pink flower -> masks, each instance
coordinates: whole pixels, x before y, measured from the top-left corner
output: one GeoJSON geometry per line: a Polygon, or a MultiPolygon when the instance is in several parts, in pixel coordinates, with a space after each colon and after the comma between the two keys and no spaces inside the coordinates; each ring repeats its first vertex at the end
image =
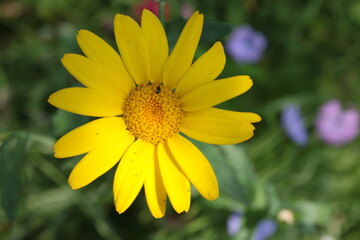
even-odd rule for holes
{"type": "MultiPolygon", "coordinates": [[[[143,9],[147,9],[159,17],[159,2],[152,0],[142,0],[141,2],[134,6],[133,13],[134,11],[134,15],[140,19],[143,9]]],[[[165,19],[168,20],[169,18],[170,10],[170,6],[166,1],[165,4],[165,19]]]]}
{"type": "Polygon", "coordinates": [[[352,141],[356,138],[359,133],[359,118],[360,120],[359,112],[354,108],[343,110],[339,101],[337,100],[331,100],[322,105],[317,116],[315,124],[317,134],[324,142],[330,145],[342,145],[348,143],[352,141]]]}
{"type": "Polygon", "coordinates": [[[181,10],[181,16],[185,19],[191,18],[189,17],[193,14],[194,10],[193,6],[189,3],[187,2],[183,4],[182,3],[181,10]]]}

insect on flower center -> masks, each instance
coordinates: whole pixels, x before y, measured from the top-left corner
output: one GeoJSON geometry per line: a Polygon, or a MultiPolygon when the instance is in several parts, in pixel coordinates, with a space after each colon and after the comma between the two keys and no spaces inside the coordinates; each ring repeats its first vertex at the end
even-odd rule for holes
{"type": "Polygon", "coordinates": [[[123,117],[127,126],[127,129],[137,138],[155,144],[163,142],[175,134],[179,132],[179,128],[183,115],[178,98],[176,97],[174,92],[162,85],[156,85],[141,85],[132,90],[125,101],[123,109],[123,117]]]}

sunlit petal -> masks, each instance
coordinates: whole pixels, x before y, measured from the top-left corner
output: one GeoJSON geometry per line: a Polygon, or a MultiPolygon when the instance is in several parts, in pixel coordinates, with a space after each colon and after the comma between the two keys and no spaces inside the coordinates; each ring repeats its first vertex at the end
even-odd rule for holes
{"type": "Polygon", "coordinates": [[[203,85],[191,91],[182,97],[180,101],[182,106],[182,109],[186,111],[196,111],[211,107],[230,99],[235,97],[245,92],[250,89],[253,83],[249,76],[236,76],[206,83],[203,85]]]}
{"type": "Polygon", "coordinates": [[[223,46],[220,42],[216,42],[210,50],[209,50],[193,63],[186,73],[183,76],[180,80],[176,88],[176,93],[178,96],[182,96],[197,87],[207,82],[214,80],[222,71],[225,65],[226,60],[223,46]]]}
{"type": "Polygon", "coordinates": [[[243,122],[255,123],[261,121],[261,117],[257,114],[249,112],[239,112],[220,109],[211,107],[203,110],[190,112],[186,112],[186,116],[189,117],[203,117],[216,118],[231,119],[236,121],[243,122]]]}
{"type": "Polygon", "coordinates": [[[163,181],[160,173],[158,160],[157,156],[157,152],[155,151],[155,155],[154,160],[149,164],[149,168],[148,173],[145,179],[144,187],[146,198],[147,203],[151,213],[156,218],[160,218],[164,216],[166,209],[166,193],[163,181]]]}
{"type": "Polygon", "coordinates": [[[85,30],[80,30],[77,36],[77,40],[80,47],[87,57],[98,64],[102,69],[105,72],[112,77],[113,81],[117,82],[117,87],[122,88],[124,92],[129,92],[134,86],[134,82],[130,76],[124,65],[122,60],[118,53],[108,44],[102,39],[93,33],[89,31],[85,30]]]}
{"type": "Polygon", "coordinates": [[[176,86],[178,82],[183,75],[189,68],[192,63],[194,56],[200,37],[202,31],[203,23],[203,15],[196,11],[187,22],[173,50],[167,60],[164,67],[163,74],[163,81],[166,86],[172,89],[176,86]]]}
{"type": "Polygon", "coordinates": [[[114,181],[113,187],[114,197],[116,209],[119,213],[123,213],[132,203],[135,199],[142,187],[149,171],[149,167],[154,160],[154,145],[141,140],[138,140],[130,146],[124,155],[116,171],[114,181]]]}
{"type": "Polygon", "coordinates": [[[189,181],[184,174],[180,169],[172,155],[169,150],[167,146],[161,143],[158,146],[158,153],[159,163],[161,175],[163,179],[166,191],[169,197],[171,203],[173,207],[177,213],[186,212],[190,209],[191,196],[190,185],[189,181]]]}
{"type": "Polygon", "coordinates": [[[143,32],[138,24],[133,19],[128,16],[120,14],[117,14],[114,21],[114,28],[116,40],[123,61],[129,73],[137,84],[142,84],[146,83],[150,81],[150,66],[148,54],[143,32]]]}
{"type": "Polygon", "coordinates": [[[64,66],[76,79],[87,87],[97,90],[107,92],[113,94],[118,94],[125,98],[128,93],[121,86],[119,81],[115,79],[110,75],[103,71],[103,68],[93,61],[88,58],[81,55],[75,54],[65,54],[63,58],[62,57],[62,62],[64,66]]]}
{"type": "Polygon", "coordinates": [[[100,146],[86,154],[75,167],[72,171],[69,177],[69,183],[72,189],[77,189],[87,185],[106,172],[114,166],[120,159],[126,150],[133,141],[133,138],[129,135],[126,137],[122,136],[116,138],[104,145],[100,146]]]}
{"type": "Polygon", "coordinates": [[[182,122],[180,129],[183,133],[194,139],[211,144],[217,144],[221,145],[232,144],[236,144],[247,140],[253,136],[253,132],[254,128],[251,123],[247,122],[239,122],[233,119],[229,119],[218,117],[187,116],[185,116],[182,122]]]}
{"type": "Polygon", "coordinates": [[[166,35],[163,27],[161,23],[157,17],[153,13],[146,9],[144,9],[142,15],[141,23],[141,27],[143,31],[148,53],[149,53],[149,59],[151,79],[150,80],[154,83],[161,83],[161,76],[165,62],[168,56],[168,44],[166,35]]]}
{"type": "Polygon", "coordinates": [[[63,110],[74,113],[87,116],[102,117],[107,117],[121,115],[123,111],[122,108],[125,99],[118,95],[108,94],[94,89],[77,87],[73,87],[71,88],[66,88],[58,91],[49,96],[48,102],[54,106],[63,110]]]}
{"type": "Polygon", "coordinates": [[[121,138],[126,142],[129,138],[132,142],[135,138],[129,134],[129,131],[125,130],[126,128],[125,123],[123,119],[119,117],[112,117],[110,118],[103,118],[92,121],[73,130],[66,134],[57,141],[54,146],[55,157],[59,158],[63,158],[80,155],[88,152],[121,138]]]}
{"type": "Polygon", "coordinates": [[[168,144],[170,151],[173,155],[178,165],[182,171],[185,175],[195,187],[202,196],[208,200],[213,200],[218,198],[219,194],[218,183],[214,172],[211,166],[206,158],[193,144],[183,137],[179,135],[176,135],[168,140],[168,144]]]}

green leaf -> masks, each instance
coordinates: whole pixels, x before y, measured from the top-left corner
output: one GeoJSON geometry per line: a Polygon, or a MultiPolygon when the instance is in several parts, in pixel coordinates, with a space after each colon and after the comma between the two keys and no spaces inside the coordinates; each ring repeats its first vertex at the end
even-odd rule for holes
{"type": "Polygon", "coordinates": [[[306,201],[301,201],[297,203],[296,202],[295,209],[294,207],[297,217],[297,218],[301,223],[309,225],[321,225],[325,226],[328,222],[330,218],[331,212],[331,208],[325,204],[318,203],[306,201]]]}
{"type": "Polygon", "coordinates": [[[242,183],[247,186],[250,186],[254,184],[255,178],[254,171],[252,165],[251,165],[243,148],[239,146],[233,145],[226,145],[224,146],[219,146],[219,147],[223,152],[226,157],[226,159],[230,166],[229,167],[235,171],[239,182],[242,183]]]}
{"type": "Polygon", "coordinates": [[[21,197],[21,191],[22,187],[21,180],[21,174],[23,167],[23,163],[25,156],[25,149],[27,141],[27,137],[21,137],[9,136],[2,144],[0,147],[0,181],[1,205],[4,210],[6,215],[10,221],[14,221],[21,197]]]}
{"type": "MultiPolygon", "coordinates": [[[[215,172],[218,179],[221,197],[230,198],[233,200],[238,202],[237,207],[241,206],[244,208],[251,205],[254,199],[254,195],[256,191],[255,187],[256,187],[255,179],[253,173],[252,167],[249,163],[245,153],[241,147],[233,145],[225,146],[215,146],[195,141],[190,139],[206,156],[211,164],[215,172]],[[227,195],[225,197],[221,194],[227,195]]],[[[230,199],[223,199],[223,203],[233,202],[230,199]]],[[[228,204],[224,204],[224,208],[230,205],[228,204]]]]}
{"type": "MultiPolygon", "coordinates": [[[[233,30],[233,26],[227,23],[208,19],[204,20],[203,30],[201,36],[200,43],[209,44],[213,44],[217,41],[221,40],[233,30]]],[[[182,18],[178,18],[166,24],[166,30],[170,51],[175,46],[176,42],[179,37],[182,30],[185,25],[186,21],[182,18]]]]}
{"type": "Polygon", "coordinates": [[[182,18],[178,18],[168,23],[166,23],[165,27],[169,45],[169,50],[172,50],[175,45],[177,40],[179,37],[182,30],[185,25],[186,22],[187,21],[182,18]]]}
{"type": "Polygon", "coordinates": [[[207,19],[205,19],[204,22],[203,30],[202,35],[200,41],[202,43],[208,43],[212,44],[222,39],[227,35],[233,30],[233,26],[231,24],[219,21],[207,19]]]}
{"type": "Polygon", "coordinates": [[[53,115],[51,121],[52,119],[53,129],[54,135],[58,136],[62,135],[75,128],[90,121],[92,119],[89,117],[85,116],[77,115],[61,110],[57,110],[55,114],[53,115]]]}

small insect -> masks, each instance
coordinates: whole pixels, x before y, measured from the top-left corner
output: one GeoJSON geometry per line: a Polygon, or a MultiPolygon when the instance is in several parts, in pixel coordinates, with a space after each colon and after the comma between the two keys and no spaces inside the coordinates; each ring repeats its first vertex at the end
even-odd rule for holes
{"type": "Polygon", "coordinates": [[[156,92],[158,95],[161,91],[161,90],[160,86],[157,86],[156,92]]]}

